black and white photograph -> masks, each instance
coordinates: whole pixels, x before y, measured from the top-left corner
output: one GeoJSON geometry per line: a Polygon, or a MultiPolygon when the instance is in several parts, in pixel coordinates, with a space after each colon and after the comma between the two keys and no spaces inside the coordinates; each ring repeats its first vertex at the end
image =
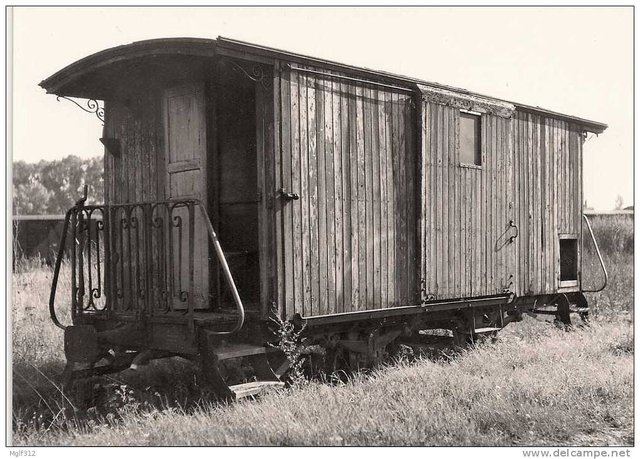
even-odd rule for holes
{"type": "MultiPolygon", "coordinates": [[[[6,444],[8,457],[64,455],[78,447],[265,447],[466,447],[455,454],[500,457],[631,457],[634,444],[634,6],[90,6],[25,6],[6,6],[6,251],[6,444]]],[[[236,452],[204,448],[185,452],[206,456],[236,452]]],[[[413,452],[446,457],[448,448],[413,452]]]]}

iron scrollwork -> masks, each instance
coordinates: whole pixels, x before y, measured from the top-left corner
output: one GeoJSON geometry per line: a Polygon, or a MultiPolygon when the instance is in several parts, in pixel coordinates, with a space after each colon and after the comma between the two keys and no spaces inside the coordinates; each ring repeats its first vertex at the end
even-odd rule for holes
{"type": "Polygon", "coordinates": [[[228,59],[223,59],[222,62],[230,65],[236,71],[242,73],[246,77],[257,83],[261,84],[265,89],[269,88],[271,80],[270,75],[265,70],[263,66],[255,62],[250,69],[245,68],[244,66],[234,60],[228,59]]]}
{"type": "Polygon", "coordinates": [[[88,113],[95,114],[98,119],[102,122],[104,122],[104,108],[99,104],[97,100],[93,99],[88,99],[85,106],[73,99],[66,96],[57,96],[57,100],[64,99],[69,101],[73,103],[77,106],[84,111],[88,113]]]}

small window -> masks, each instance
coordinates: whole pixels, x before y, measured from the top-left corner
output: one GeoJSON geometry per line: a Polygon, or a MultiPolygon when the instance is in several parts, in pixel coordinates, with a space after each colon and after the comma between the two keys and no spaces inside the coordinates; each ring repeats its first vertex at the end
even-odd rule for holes
{"type": "Polygon", "coordinates": [[[560,238],[560,282],[573,281],[577,281],[578,274],[577,271],[578,267],[577,244],[577,238],[560,238]]]}
{"type": "Polygon", "coordinates": [[[463,165],[472,165],[481,166],[482,162],[481,153],[481,116],[478,114],[460,111],[460,163],[463,165]]]}

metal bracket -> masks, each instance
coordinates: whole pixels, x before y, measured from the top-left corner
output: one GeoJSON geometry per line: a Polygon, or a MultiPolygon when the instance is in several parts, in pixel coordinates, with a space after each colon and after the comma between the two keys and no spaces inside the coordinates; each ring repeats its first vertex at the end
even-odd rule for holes
{"type": "Polygon", "coordinates": [[[291,192],[287,192],[286,188],[282,187],[278,192],[279,196],[286,200],[297,200],[300,198],[299,194],[291,192]]]}
{"type": "Polygon", "coordinates": [[[516,234],[515,235],[510,237],[509,239],[509,243],[513,243],[515,239],[519,236],[519,231],[518,227],[515,223],[514,220],[510,220],[509,223],[509,227],[515,228],[516,232],[516,234]]]}
{"type": "Polygon", "coordinates": [[[85,112],[95,114],[100,121],[104,122],[105,118],[104,117],[105,113],[104,111],[104,107],[100,106],[97,100],[93,99],[89,99],[86,103],[86,108],[81,104],[73,99],[66,96],[57,96],[57,101],[60,101],[60,99],[64,99],[69,101],[73,103],[85,112]]]}

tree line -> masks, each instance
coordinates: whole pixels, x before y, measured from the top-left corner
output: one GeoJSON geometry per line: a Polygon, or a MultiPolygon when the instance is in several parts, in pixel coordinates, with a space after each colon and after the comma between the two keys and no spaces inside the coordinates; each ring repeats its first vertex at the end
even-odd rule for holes
{"type": "Polygon", "coordinates": [[[70,155],[62,159],[50,161],[42,160],[36,163],[28,163],[24,161],[13,161],[13,215],[64,214],[83,194],[84,185],[88,185],[88,202],[98,203],[103,201],[104,183],[103,177],[104,171],[102,157],[82,159],[74,155],[70,155]]]}

